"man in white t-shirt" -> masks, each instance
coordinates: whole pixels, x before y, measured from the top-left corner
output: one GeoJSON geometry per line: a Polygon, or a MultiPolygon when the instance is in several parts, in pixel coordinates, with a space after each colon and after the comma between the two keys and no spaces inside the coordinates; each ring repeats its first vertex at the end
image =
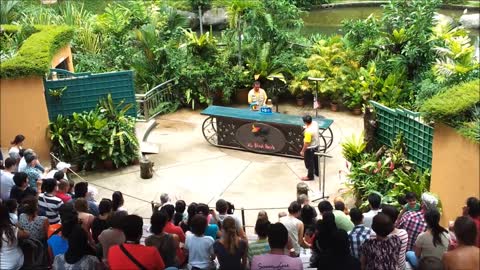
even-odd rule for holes
{"type": "Polygon", "coordinates": [[[64,179],[68,181],[67,172],[68,170],[71,166],[71,164],[64,162],[59,162],[56,166],[56,170],[51,170],[46,176],[46,178],[54,178],[55,173],[59,171],[63,171],[64,173],[64,179]]]}
{"type": "Polygon", "coordinates": [[[293,201],[288,208],[288,215],[279,219],[279,222],[283,224],[286,228],[288,232],[289,237],[291,240],[295,254],[298,255],[300,254],[301,247],[306,248],[310,248],[310,244],[307,243],[304,239],[304,226],[303,222],[299,219],[301,211],[301,206],[297,201],[293,201]]]}
{"type": "Polygon", "coordinates": [[[264,106],[268,98],[266,93],[264,89],[260,88],[260,83],[259,81],[255,81],[253,87],[254,88],[250,90],[248,94],[248,102],[251,106],[253,104],[257,105],[257,110],[260,107],[264,106]]]}
{"type": "Polygon", "coordinates": [[[233,218],[235,220],[237,231],[237,235],[241,238],[247,240],[247,239],[244,229],[243,231],[243,227],[239,218],[231,214],[227,213],[229,209],[229,203],[223,199],[219,199],[216,203],[216,210],[219,214],[212,216],[214,217],[210,220],[210,224],[217,224],[217,222],[221,224],[222,224],[224,219],[229,216],[233,218]]]}
{"type": "Polygon", "coordinates": [[[5,169],[4,170],[0,172],[1,176],[0,177],[0,199],[4,201],[9,199],[10,197],[10,192],[12,188],[15,184],[13,180],[13,173],[15,169],[15,167],[16,161],[9,157],[5,159],[4,165],[5,169]]]}
{"type": "Polygon", "coordinates": [[[375,193],[371,193],[368,197],[368,200],[370,207],[371,210],[366,213],[363,214],[364,218],[364,225],[369,228],[371,228],[373,219],[381,210],[380,206],[381,206],[381,196],[375,193]]]}

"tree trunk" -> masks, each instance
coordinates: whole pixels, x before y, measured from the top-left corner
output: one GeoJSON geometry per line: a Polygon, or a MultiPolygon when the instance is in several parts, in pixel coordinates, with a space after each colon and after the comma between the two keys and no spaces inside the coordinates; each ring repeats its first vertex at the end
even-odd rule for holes
{"type": "Polygon", "coordinates": [[[366,106],[365,109],[365,113],[363,118],[364,122],[365,139],[366,145],[367,143],[366,150],[366,151],[370,152],[374,150],[375,144],[375,133],[377,125],[375,114],[373,112],[370,106],[366,106]]]}

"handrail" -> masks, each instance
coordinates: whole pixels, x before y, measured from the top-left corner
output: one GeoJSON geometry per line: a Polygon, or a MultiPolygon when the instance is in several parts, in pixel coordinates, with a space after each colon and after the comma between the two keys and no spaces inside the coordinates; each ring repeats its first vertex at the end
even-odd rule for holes
{"type": "Polygon", "coordinates": [[[145,93],[143,94],[136,94],[135,96],[137,104],[137,121],[149,121],[149,120],[165,111],[165,108],[167,108],[173,104],[178,103],[178,95],[177,91],[170,86],[174,84],[176,79],[170,79],[154,87],[145,93]]]}

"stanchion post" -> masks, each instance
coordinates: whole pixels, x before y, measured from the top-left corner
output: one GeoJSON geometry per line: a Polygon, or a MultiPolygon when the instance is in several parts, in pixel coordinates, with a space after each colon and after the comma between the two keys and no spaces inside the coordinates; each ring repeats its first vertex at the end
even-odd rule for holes
{"type": "Polygon", "coordinates": [[[245,210],[242,206],[241,211],[242,225],[244,232],[246,228],[245,217],[245,210]]]}
{"type": "Polygon", "coordinates": [[[319,200],[328,199],[329,197],[330,196],[325,196],[325,178],[326,172],[325,174],[326,164],[326,158],[332,158],[332,156],[319,152],[315,152],[314,154],[319,157],[318,158],[319,178],[319,191],[323,192],[322,193],[321,197],[317,198],[311,201],[314,202],[319,200]],[[319,169],[321,168],[321,161],[323,158],[323,169],[319,169]]]}

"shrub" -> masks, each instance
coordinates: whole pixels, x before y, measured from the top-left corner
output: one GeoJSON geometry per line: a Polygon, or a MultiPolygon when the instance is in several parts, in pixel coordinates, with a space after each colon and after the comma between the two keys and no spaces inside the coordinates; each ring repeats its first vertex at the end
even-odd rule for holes
{"type": "Polygon", "coordinates": [[[0,78],[7,78],[28,77],[34,75],[43,76],[51,68],[50,64],[53,57],[57,51],[69,43],[72,39],[74,35],[74,29],[67,26],[34,26],[38,31],[25,40],[23,44],[20,48],[16,56],[5,61],[0,64],[0,78]]]}

